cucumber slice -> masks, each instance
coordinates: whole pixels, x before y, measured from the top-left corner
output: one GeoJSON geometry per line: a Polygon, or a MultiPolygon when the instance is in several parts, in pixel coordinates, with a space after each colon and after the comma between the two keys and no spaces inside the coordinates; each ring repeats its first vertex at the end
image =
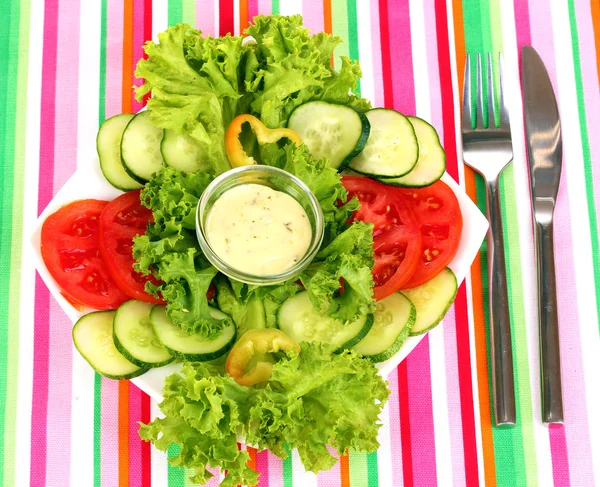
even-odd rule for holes
{"type": "Polygon", "coordinates": [[[395,293],[377,303],[374,315],[374,323],[369,333],[353,348],[358,352],[368,357],[374,362],[381,362],[387,360],[397,353],[408,336],[416,318],[416,308],[407,297],[400,293],[395,293]]]}
{"type": "Polygon", "coordinates": [[[378,108],[367,111],[366,115],[371,125],[370,135],[364,150],[350,162],[349,168],[361,174],[377,178],[397,178],[410,172],[417,162],[419,150],[417,139],[413,126],[407,117],[391,109],[378,108]]]}
{"type": "Polygon", "coordinates": [[[123,166],[128,175],[142,184],[149,180],[152,174],[160,170],[164,164],[163,158],[160,150],[160,146],[163,136],[163,129],[155,126],[150,122],[151,110],[146,110],[135,115],[130,121],[126,127],[121,142],[121,158],[123,166]]]}
{"type": "Polygon", "coordinates": [[[174,359],[166,349],[162,347],[153,329],[149,316],[153,305],[148,303],[132,300],[122,304],[116,312],[113,324],[113,338],[117,350],[131,362],[141,367],[158,367],[169,363],[174,359]]]}
{"type": "Polygon", "coordinates": [[[356,156],[364,149],[370,132],[370,123],[365,115],[347,106],[320,101],[313,101],[301,105],[293,111],[288,121],[288,127],[297,132],[301,139],[307,146],[315,159],[327,158],[332,167],[341,171],[356,156]]]}
{"type": "MultiPolygon", "coordinates": [[[[181,360],[194,361],[207,361],[216,359],[228,352],[236,341],[236,329],[234,323],[223,329],[221,334],[214,339],[210,340],[198,335],[190,335],[171,322],[166,313],[164,306],[159,305],[155,305],[150,312],[150,318],[155,332],[160,342],[169,352],[173,356],[181,360]]],[[[214,308],[210,308],[211,316],[217,319],[223,319],[228,316],[214,308]]]]}
{"type": "Polygon", "coordinates": [[[416,309],[416,320],[410,332],[411,336],[425,333],[439,324],[443,318],[453,302],[457,292],[457,281],[453,272],[448,267],[441,272],[429,281],[417,287],[409,289],[402,290],[402,292],[414,305],[416,309]]]}
{"type": "Polygon", "coordinates": [[[113,341],[113,321],[116,311],[100,311],[87,314],[81,317],[75,324],[72,331],[74,346],[95,371],[106,377],[114,379],[130,379],[145,373],[148,369],[137,366],[126,359],[116,348],[113,341]]]}
{"type": "Polygon", "coordinates": [[[199,143],[191,137],[185,134],[179,134],[173,130],[165,129],[161,143],[160,150],[165,163],[177,170],[187,173],[192,173],[200,171],[207,172],[212,172],[212,166],[205,160],[205,156],[199,143]]]}
{"type": "Polygon", "coordinates": [[[351,348],[367,335],[373,324],[373,315],[365,315],[353,323],[344,324],[317,311],[310,301],[308,291],[303,291],[287,299],[282,305],[278,313],[278,326],[285,334],[298,343],[303,341],[307,342],[318,341],[329,343],[338,347],[336,352],[351,348]]]}
{"type": "Polygon", "coordinates": [[[108,119],[102,124],[98,132],[96,140],[96,144],[101,170],[104,176],[111,185],[120,190],[125,191],[138,189],[142,187],[140,183],[129,176],[122,165],[120,151],[122,135],[127,125],[134,116],[134,114],[119,114],[108,119]]]}
{"type": "Polygon", "coordinates": [[[380,180],[386,184],[404,187],[422,187],[430,185],[441,178],[446,168],[446,155],[444,149],[441,144],[437,132],[430,124],[419,118],[415,117],[408,117],[414,128],[417,137],[419,149],[419,154],[417,162],[413,169],[407,174],[399,178],[385,179],[380,180]]]}

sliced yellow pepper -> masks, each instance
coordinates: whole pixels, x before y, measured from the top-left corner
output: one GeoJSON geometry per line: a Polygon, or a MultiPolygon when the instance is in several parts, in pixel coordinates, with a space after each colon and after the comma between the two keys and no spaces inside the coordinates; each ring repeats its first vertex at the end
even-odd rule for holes
{"type": "Polygon", "coordinates": [[[283,138],[287,138],[299,146],[302,142],[299,136],[294,130],[287,128],[282,128],[272,129],[268,128],[257,118],[248,114],[243,114],[234,118],[227,129],[225,136],[225,142],[226,152],[232,168],[248,165],[256,164],[258,162],[246,153],[239,138],[244,123],[249,123],[260,144],[275,143],[283,138]]]}
{"type": "Polygon", "coordinates": [[[243,334],[231,350],[226,362],[226,372],[240,385],[249,386],[266,381],[271,377],[273,365],[270,354],[281,352],[287,352],[293,349],[300,353],[300,346],[280,330],[274,328],[250,330],[243,334]]]}

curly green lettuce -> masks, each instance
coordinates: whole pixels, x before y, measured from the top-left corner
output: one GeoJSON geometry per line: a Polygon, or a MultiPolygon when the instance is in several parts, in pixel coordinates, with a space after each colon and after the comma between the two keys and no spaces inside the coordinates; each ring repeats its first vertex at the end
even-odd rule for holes
{"type": "Polygon", "coordinates": [[[337,457],[348,449],[359,451],[374,452],[379,446],[377,436],[380,425],[379,416],[389,395],[387,385],[371,362],[350,351],[334,355],[332,346],[316,343],[302,343],[300,355],[293,351],[284,359],[274,365],[271,378],[264,388],[241,387],[230,376],[219,374],[200,363],[186,363],[180,372],[167,378],[163,391],[164,399],[160,406],[165,417],[156,419],[148,425],[141,425],[140,436],[165,452],[171,444],[179,445],[179,454],[170,459],[171,464],[196,470],[191,482],[205,484],[212,476],[207,467],[217,467],[227,471],[222,486],[256,485],[259,476],[247,466],[248,453],[237,448],[237,435],[245,437],[246,443],[256,446],[259,450],[268,449],[282,459],[288,456],[288,447],[297,449],[306,470],[316,472],[329,469],[338,461],[337,457]],[[336,450],[337,456],[331,455],[328,446],[336,450]]]}

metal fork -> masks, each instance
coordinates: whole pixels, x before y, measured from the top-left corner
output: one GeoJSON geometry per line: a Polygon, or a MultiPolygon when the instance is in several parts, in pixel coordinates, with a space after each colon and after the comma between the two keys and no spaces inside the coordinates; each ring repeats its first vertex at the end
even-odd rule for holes
{"type": "Polygon", "coordinates": [[[509,118],[503,95],[503,58],[499,55],[500,79],[499,106],[500,114],[500,126],[496,128],[495,119],[492,59],[489,53],[487,59],[488,96],[487,100],[489,127],[484,129],[483,106],[484,102],[481,55],[477,55],[477,103],[475,129],[472,125],[471,90],[470,56],[467,56],[465,68],[462,113],[462,138],[464,162],[480,174],[485,181],[486,193],[486,215],[490,225],[487,234],[487,246],[489,297],[489,312],[493,394],[496,425],[514,425],[516,421],[516,413],[511,336],[508,300],[499,181],[501,172],[512,161],[513,157],[509,118]]]}

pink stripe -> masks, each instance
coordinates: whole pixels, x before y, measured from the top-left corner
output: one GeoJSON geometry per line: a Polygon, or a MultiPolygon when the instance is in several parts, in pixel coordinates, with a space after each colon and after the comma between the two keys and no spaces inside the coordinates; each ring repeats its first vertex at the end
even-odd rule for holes
{"type": "Polygon", "coordinates": [[[392,479],[394,486],[403,484],[403,473],[401,435],[400,414],[399,400],[398,375],[395,369],[387,378],[391,392],[388,402],[388,417],[386,418],[390,429],[390,438],[391,456],[393,460],[390,466],[392,479]]]}
{"type": "Polygon", "coordinates": [[[373,107],[379,107],[384,106],[384,95],[382,69],[382,58],[380,45],[380,30],[379,7],[379,0],[371,0],[370,6],[371,20],[371,36],[373,73],[374,83],[374,98],[372,101],[373,107]]]}
{"type": "MultiPolygon", "coordinates": [[[[581,344],[579,312],[576,299],[577,287],[573,254],[572,225],[569,204],[569,192],[581,188],[569,188],[568,171],[563,170],[555,212],[555,239],[558,310],[559,316],[564,409],[566,426],[553,432],[550,436],[550,445],[553,461],[564,462],[569,468],[572,485],[594,485],[585,388],[581,371],[583,367],[581,344]]],[[[548,5],[529,0],[529,14],[532,45],[537,49],[545,64],[551,79],[560,107],[560,94],[556,76],[557,69],[555,57],[554,38],[548,27],[551,23],[551,13],[548,5]]],[[[564,167],[582,162],[571,158],[569,148],[563,137],[563,147],[564,167]]],[[[571,127],[563,126],[564,131],[575,129],[571,127]]]]}
{"type": "Polygon", "coordinates": [[[570,486],[569,464],[568,465],[567,455],[557,453],[567,451],[566,439],[563,425],[552,424],[554,425],[549,425],[549,433],[551,448],[552,464],[553,478],[555,487],[566,487],[570,486]]]}
{"type": "MultiPolygon", "coordinates": [[[[600,126],[598,122],[597,111],[600,106],[600,89],[598,76],[596,68],[597,64],[600,60],[597,56],[600,54],[596,52],[590,2],[575,2],[576,15],[580,50],[581,72],[586,110],[587,124],[592,169],[594,176],[594,196],[597,219],[600,215],[600,173],[600,137],[593,135],[600,133],[600,126]]],[[[600,226],[599,230],[598,238],[600,238],[600,226]]]]}
{"type": "Polygon", "coordinates": [[[138,422],[142,420],[141,415],[141,399],[142,393],[140,389],[130,383],[129,392],[129,426],[128,430],[129,436],[129,477],[130,485],[141,485],[141,445],[142,441],[139,437],[138,432],[139,427],[138,422]]]}
{"type": "Polygon", "coordinates": [[[118,423],[118,381],[102,378],[101,401],[101,439],[100,444],[102,487],[118,487],[118,423]]]}
{"type": "MultiPolygon", "coordinates": [[[[340,463],[339,461],[328,471],[322,471],[318,473],[317,480],[317,487],[326,487],[339,486],[340,484],[341,474],[340,463]]],[[[337,455],[334,449],[330,447],[327,448],[332,455],[337,456],[337,455]]]]}
{"type": "Polygon", "coordinates": [[[266,15],[267,15],[271,14],[272,6],[272,1],[270,0],[258,0],[258,6],[259,14],[266,15]]]}
{"type": "MultiPolygon", "coordinates": [[[[35,291],[33,373],[32,395],[36,400],[32,402],[30,456],[30,486],[34,487],[46,485],[48,383],[50,300],[49,291],[38,274],[36,274],[35,291]]],[[[45,5],[43,44],[40,129],[39,180],[49,182],[54,180],[54,138],[57,48],[58,12],[58,0],[46,0],[45,5]]],[[[39,184],[38,189],[38,215],[42,212],[52,198],[53,192],[52,184],[39,184]]]]}
{"type": "Polygon", "coordinates": [[[387,0],[388,4],[390,48],[390,59],[392,72],[393,86],[393,94],[394,108],[404,114],[409,115],[415,115],[414,85],[413,78],[411,35],[410,28],[409,4],[408,0],[395,1],[393,0],[387,0]]]}
{"type": "Polygon", "coordinates": [[[304,24],[313,33],[323,32],[324,28],[324,6],[322,0],[317,1],[311,0],[303,0],[303,5],[302,7],[304,24]]]}
{"type": "Polygon", "coordinates": [[[196,28],[202,31],[206,35],[215,36],[215,9],[214,2],[219,0],[197,0],[196,5],[196,28]]]}
{"type": "Polygon", "coordinates": [[[408,378],[408,393],[413,469],[414,485],[437,485],[437,479],[435,459],[435,443],[432,402],[429,348],[429,340],[427,335],[407,358],[408,378]]]}
{"type": "MultiPolygon", "coordinates": [[[[256,458],[256,466],[257,470],[260,474],[259,481],[259,487],[269,487],[270,483],[269,459],[270,455],[267,449],[257,453],[256,458]]],[[[273,483],[274,486],[278,486],[278,483],[273,483]]]]}
{"type": "Polygon", "coordinates": [[[259,9],[259,0],[248,0],[248,19],[251,23],[253,18],[257,15],[258,15],[259,9]]]}
{"type": "Polygon", "coordinates": [[[268,455],[268,464],[269,480],[272,486],[279,486],[284,485],[283,462],[280,458],[270,453],[268,455]]]}
{"type": "Polygon", "coordinates": [[[122,69],[123,55],[122,51],[123,33],[123,18],[124,6],[122,0],[109,0],[107,7],[107,32],[106,55],[106,85],[105,108],[106,117],[108,118],[122,112],[122,69]]]}
{"type": "MultiPolygon", "coordinates": [[[[132,38],[133,42],[132,49],[132,73],[134,73],[138,61],[144,54],[143,48],[144,42],[144,0],[133,0],[133,29],[132,38]]],[[[135,113],[142,109],[144,104],[135,100],[133,88],[130,93],[132,100],[132,111],[135,113]]],[[[141,80],[136,79],[134,74],[130,84],[137,86],[141,84],[141,80]]]]}

